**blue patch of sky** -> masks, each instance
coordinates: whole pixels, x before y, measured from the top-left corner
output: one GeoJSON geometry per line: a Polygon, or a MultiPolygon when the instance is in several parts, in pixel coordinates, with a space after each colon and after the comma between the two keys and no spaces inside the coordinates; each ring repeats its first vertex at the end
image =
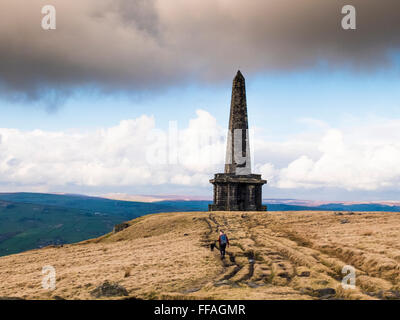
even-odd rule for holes
{"type": "MultiPolygon", "coordinates": [[[[385,118],[400,118],[400,73],[397,66],[373,72],[334,71],[324,67],[306,71],[260,74],[256,76],[247,76],[247,94],[250,126],[262,127],[267,135],[282,138],[305,129],[309,124],[298,120],[304,118],[311,118],[321,120],[335,127],[349,119],[360,119],[377,116],[385,118]]],[[[65,130],[73,128],[89,129],[117,125],[121,120],[136,118],[144,114],[154,115],[157,126],[166,129],[169,121],[178,121],[179,128],[187,127],[189,119],[194,118],[196,109],[203,109],[215,116],[221,126],[227,126],[229,113],[231,81],[222,84],[190,85],[175,87],[160,92],[156,91],[138,95],[122,93],[93,93],[93,90],[82,90],[68,99],[55,111],[49,111],[45,102],[30,103],[21,101],[15,102],[0,100],[0,127],[15,128],[26,130],[38,129],[47,130],[65,130]]]]}

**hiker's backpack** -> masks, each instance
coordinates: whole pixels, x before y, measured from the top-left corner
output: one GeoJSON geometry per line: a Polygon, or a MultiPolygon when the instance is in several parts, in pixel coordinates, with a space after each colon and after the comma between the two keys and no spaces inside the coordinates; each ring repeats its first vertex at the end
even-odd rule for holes
{"type": "Polygon", "coordinates": [[[226,244],[227,242],[227,236],[224,234],[223,233],[220,237],[220,243],[222,244],[226,244]]]}

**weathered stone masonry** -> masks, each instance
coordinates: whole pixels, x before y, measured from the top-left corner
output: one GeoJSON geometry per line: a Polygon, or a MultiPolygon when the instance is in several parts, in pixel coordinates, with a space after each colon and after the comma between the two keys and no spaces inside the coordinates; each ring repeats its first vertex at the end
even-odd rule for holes
{"type": "Polygon", "coordinates": [[[231,105],[229,124],[227,150],[226,156],[225,173],[219,173],[210,181],[214,186],[214,203],[208,206],[210,211],[265,211],[266,207],[262,205],[262,187],[267,181],[261,179],[261,175],[251,173],[251,167],[248,128],[247,105],[246,98],[245,79],[239,70],[233,81],[231,105]]]}

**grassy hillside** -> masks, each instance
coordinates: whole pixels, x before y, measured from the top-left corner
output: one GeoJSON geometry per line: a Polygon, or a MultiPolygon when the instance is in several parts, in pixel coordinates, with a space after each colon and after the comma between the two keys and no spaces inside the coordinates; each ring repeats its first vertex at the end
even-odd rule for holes
{"type": "Polygon", "coordinates": [[[362,213],[338,215],[332,212],[302,212],[265,213],[221,212],[164,213],[144,216],[129,222],[129,227],[115,234],[108,234],[98,238],[60,247],[49,247],[0,258],[0,296],[30,299],[93,299],[97,298],[173,299],[400,299],[400,213],[362,213]],[[231,242],[227,258],[221,262],[217,250],[211,251],[209,245],[216,240],[221,227],[227,232],[231,242]],[[52,291],[44,290],[41,286],[42,277],[41,270],[45,265],[52,265],[56,270],[56,289],[52,291]],[[344,265],[352,265],[356,270],[356,289],[343,290],[341,283],[343,276],[341,272],[344,265]],[[92,295],[98,287],[107,283],[118,284],[127,294],[105,297],[92,295]]]}

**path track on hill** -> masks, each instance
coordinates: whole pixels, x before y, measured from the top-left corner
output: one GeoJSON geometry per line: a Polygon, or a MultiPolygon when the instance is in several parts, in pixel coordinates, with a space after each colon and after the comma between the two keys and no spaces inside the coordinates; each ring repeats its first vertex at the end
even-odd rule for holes
{"type": "Polygon", "coordinates": [[[278,286],[292,289],[302,295],[317,299],[360,298],[364,299],[375,298],[400,298],[400,292],[390,287],[397,285],[394,280],[372,272],[360,265],[354,264],[350,256],[343,255],[334,244],[328,247],[313,243],[310,239],[291,230],[283,227],[275,220],[272,214],[263,213],[257,214],[210,213],[207,218],[203,219],[208,228],[200,242],[203,246],[207,246],[218,238],[218,233],[221,228],[227,233],[230,239],[231,245],[227,252],[229,259],[220,260],[218,249],[213,252],[217,263],[221,263],[223,267],[223,273],[212,281],[215,287],[227,286],[233,288],[237,288],[246,286],[254,289],[271,286],[278,286]],[[377,292],[369,291],[369,286],[358,285],[357,290],[342,290],[341,282],[344,276],[341,268],[346,265],[353,265],[356,269],[358,274],[367,277],[369,281],[382,281],[389,290],[377,292]]]}

